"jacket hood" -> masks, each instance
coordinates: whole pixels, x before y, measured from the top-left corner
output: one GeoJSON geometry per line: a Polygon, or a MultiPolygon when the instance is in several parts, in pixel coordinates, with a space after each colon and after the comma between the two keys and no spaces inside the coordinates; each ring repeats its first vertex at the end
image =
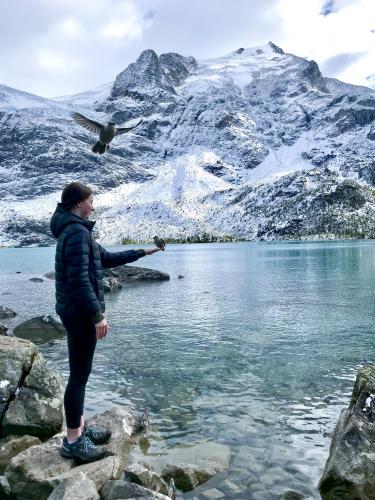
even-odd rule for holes
{"type": "Polygon", "coordinates": [[[95,224],[95,221],[91,221],[87,219],[84,219],[74,214],[68,210],[63,207],[58,203],[55,211],[51,219],[50,224],[50,229],[54,237],[57,239],[66,226],[67,227],[69,224],[79,223],[83,225],[91,232],[95,224]]]}

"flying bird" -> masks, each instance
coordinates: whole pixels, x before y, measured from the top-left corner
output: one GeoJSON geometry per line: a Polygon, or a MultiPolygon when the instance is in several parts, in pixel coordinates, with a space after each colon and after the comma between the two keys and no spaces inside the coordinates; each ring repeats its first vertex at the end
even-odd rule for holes
{"type": "Polygon", "coordinates": [[[154,236],[154,244],[155,244],[157,248],[161,249],[163,252],[165,249],[165,241],[156,236],[154,236]]]}
{"type": "Polygon", "coordinates": [[[80,113],[75,111],[71,111],[71,115],[76,123],[80,125],[89,131],[99,135],[99,139],[96,143],[92,148],[92,151],[95,153],[102,154],[109,149],[109,144],[113,139],[114,137],[128,132],[132,130],[142,123],[142,119],[134,126],[130,127],[126,127],[116,128],[114,121],[108,121],[107,125],[103,125],[97,122],[86,117],[80,113]]]}

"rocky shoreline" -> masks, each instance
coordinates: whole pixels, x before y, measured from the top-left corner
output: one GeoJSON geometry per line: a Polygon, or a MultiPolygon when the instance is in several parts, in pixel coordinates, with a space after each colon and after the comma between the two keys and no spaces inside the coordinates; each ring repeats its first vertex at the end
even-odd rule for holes
{"type": "MultiPolygon", "coordinates": [[[[105,457],[97,462],[81,465],[61,457],[59,451],[65,431],[63,409],[63,399],[64,387],[62,378],[58,372],[49,368],[34,342],[40,343],[63,339],[65,332],[63,326],[50,315],[35,317],[18,324],[10,335],[7,326],[1,324],[0,345],[0,498],[37,500],[50,499],[102,499],[109,500],[123,498],[173,499],[181,492],[187,492],[204,483],[216,474],[225,469],[225,464],[218,462],[202,465],[186,463],[166,464],[158,474],[146,462],[138,463],[130,460],[131,453],[138,444],[140,438],[144,439],[148,424],[147,412],[123,406],[115,406],[104,412],[88,419],[87,424],[94,423],[111,429],[111,439],[105,446],[105,457]]],[[[139,281],[170,280],[169,275],[155,270],[130,266],[122,266],[114,271],[110,269],[104,271],[107,292],[113,292],[121,288],[123,283],[139,281]]],[[[0,321],[17,317],[16,312],[7,307],[0,306],[0,321]]],[[[222,494],[212,489],[207,491],[206,498],[223,498],[222,494]]],[[[54,279],[54,273],[50,271],[43,278],[54,279]]]]}
{"type": "Polygon", "coordinates": [[[159,475],[153,471],[151,465],[144,463],[129,463],[129,455],[147,429],[148,423],[147,412],[121,406],[116,406],[86,421],[110,428],[112,435],[108,444],[104,445],[105,457],[97,462],[80,465],[61,457],[59,451],[64,433],[63,410],[62,400],[63,388],[61,376],[55,371],[48,368],[45,359],[32,342],[12,336],[0,336],[0,498],[36,500],[51,500],[79,498],[84,500],[101,498],[105,500],[133,498],[172,499],[176,497],[176,487],[182,492],[190,491],[224,469],[224,464],[214,462],[208,466],[193,464],[167,464],[159,475]]]}
{"type": "MultiPolygon", "coordinates": [[[[96,499],[108,500],[137,498],[160,499],[181,498],[183,494],[203,484],[216,475],[226,471],[228,463],[213,460],[210,464],[194,463],[167,463],[156,473],[152,464],[140,459],[141,453],[134,453],[135,448],[142,448],[142,441],[147,440],[148,411],[122,406],[115,406],[102,413],[88,419],[88,423],[94,423],[111,429],[112,436],[105,448],[105,457],[97,462],[81,465],[62,458],[59,453],[64,432],[63,406],[62,401],[64,388],[60,374],[49,368],[43,356],[32,342],[12,336],[0,335],[0,499],[54,500],[79,498],[83,500],[96,499]]],[[[328,459],[318,487],[323,500],[334,500],[375,499],[375,454],[374,450],[375,432],[375,365],[366,365],[359,370],[348,410],[343,410],[333,436],[328,459]]],[[[242,488],[227,479],[228,490],[224,493],[212,487],[200,493],[199,498],[215,499],[226,498],[244,498],[242,488]]],[[[286,490],[281,498],[286,500],[307,498],[295,490],[286,490]]],[[[4,308],[0,308],[0,315],[4,313],[4,308]]]]}

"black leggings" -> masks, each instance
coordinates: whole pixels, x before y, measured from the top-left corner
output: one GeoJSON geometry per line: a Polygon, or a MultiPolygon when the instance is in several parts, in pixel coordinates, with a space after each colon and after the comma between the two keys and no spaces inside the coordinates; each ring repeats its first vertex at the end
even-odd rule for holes
{"type": "Polygon", "coordinates": [[[66,424],[68,428],[79,428],[84,405],[85,389],[92,367],[92,363],[96,345],[96,331],[94,323],[89,316],[71,317],[61,316],[62,322],[67,331],[69,358],[70,373],[64,396],[64,404],[66,420],[66,424]]]}

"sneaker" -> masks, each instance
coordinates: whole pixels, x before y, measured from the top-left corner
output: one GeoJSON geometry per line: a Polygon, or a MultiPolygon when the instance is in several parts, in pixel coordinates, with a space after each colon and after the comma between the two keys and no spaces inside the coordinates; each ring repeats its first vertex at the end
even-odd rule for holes
{"type": "Polygon", "coordinates": [[[90,439],[84,435],[81,435],[78,440],[72,443],[68,443],[66,436],[63,439],[63,445],[60,451],[60,455],[65,458],[75,459],[78,462],[82,463],[86,463],[98,460],[104,457],[104,450],[98,447],[96,447],[90,439]]]}
{"type": "Polygon", "coordinates": [[[92,424],[92,425],[85,426],[83,432],[85,436],[89,438],[94,444],[99,445],[97,444],[102,444],[108,441],[111,436],[111,431],[107,428],[92,424]]]}

